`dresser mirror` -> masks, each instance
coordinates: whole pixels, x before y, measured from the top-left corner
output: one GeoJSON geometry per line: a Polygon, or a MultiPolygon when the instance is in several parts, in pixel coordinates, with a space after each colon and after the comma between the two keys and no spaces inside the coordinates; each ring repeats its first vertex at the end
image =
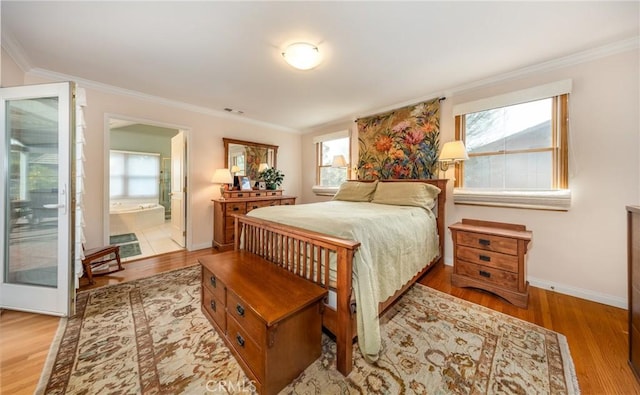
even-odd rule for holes
{"type": "Polygon", "coordinates": [[[223,139],[225,150],[226,163],[225,167],[229,168],[233,176],[242,177],[248,177],[252,182],[258,180],[262,165],[266,164],[270,168],[277,167],[277,152],[278,146],[253,142],[224,138],[223,139]]]}

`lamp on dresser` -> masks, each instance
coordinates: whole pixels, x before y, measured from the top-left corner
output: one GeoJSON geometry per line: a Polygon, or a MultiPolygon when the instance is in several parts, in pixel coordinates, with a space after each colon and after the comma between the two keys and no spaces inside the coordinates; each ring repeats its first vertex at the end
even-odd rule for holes
{"type": "Polygon", "coordinates": [[[222,169],[216,169],[212,178],[211,181],[214,184],[220,184],[220,194],[221,198],[224,198],[224,192],[228,187],[229,184],[233,183],[233,179],[230,171],[226,167],[222,169]]]}

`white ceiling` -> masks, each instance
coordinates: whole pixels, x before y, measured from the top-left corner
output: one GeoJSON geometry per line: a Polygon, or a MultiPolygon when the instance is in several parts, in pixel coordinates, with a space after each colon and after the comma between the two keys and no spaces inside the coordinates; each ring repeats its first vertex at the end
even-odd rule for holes
{"type": "Polygon", "coordinates": [[[143,1],[139,2],[43,2],[2,0],[1,4],[2,44],[25,70],[53,72],[222,112],[226,107],[245,113],[237,116],[300,131],[341,120],[352,119],[398,104],[426,99],[481,81],[582,51],[630,39],[639,36],[639,2],[435,2],[206,2],[143,1]],[[298,71],[287,65],[280,55],[285,45],[297,41],[316,43],[325,58],[320,66],[310,71],[298,71]]]}

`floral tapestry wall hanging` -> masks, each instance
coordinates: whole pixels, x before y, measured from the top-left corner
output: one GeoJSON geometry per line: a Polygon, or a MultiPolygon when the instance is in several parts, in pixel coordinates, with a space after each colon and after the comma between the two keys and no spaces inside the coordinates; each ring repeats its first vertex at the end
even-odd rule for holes
{"type": "Polygon", "coordinates": [[[397,109],[383,114],[379,114],[357,120],[359,146],[358,179],[428,179],[433,177],[437,169],[437,160],[439,148],[439,126],[440,98],[397,109]]]}

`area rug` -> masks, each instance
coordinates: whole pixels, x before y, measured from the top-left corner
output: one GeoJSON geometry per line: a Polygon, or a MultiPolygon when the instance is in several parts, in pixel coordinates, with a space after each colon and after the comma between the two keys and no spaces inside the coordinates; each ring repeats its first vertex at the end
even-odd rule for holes
{"type": "MultiPolygon", "coordinates": [[[[565,336],[537,326],[467,302],[418,284],[411,288],[399,302],[382,317],[381,329],[384,350],[376,366],[365,363],[354,344],[354,369],[346,379],[335,370],[335,342],[323,335],[322,356],[281,392],[285,394],[413,393],[428,394],[479,394],[512,393],[577,394],[579,390],[565,336]]],[[[140,280],[81,292],[77,296],[77,315],[61,322],[56,339],[53,343],[36,393],[59,394],[135,393],[144,394],[247,393],[253,388],[230,352],[202,313],[200,307],[200,270],[198,265],[140,280]]]]}
{"type": "Polygon", "coordinates": [[[110,244],[120,244],[132,242],[138,240],[135,234],[136,233],[125,233],[127,234],[111,235],[110,238],[110,244]]]}

